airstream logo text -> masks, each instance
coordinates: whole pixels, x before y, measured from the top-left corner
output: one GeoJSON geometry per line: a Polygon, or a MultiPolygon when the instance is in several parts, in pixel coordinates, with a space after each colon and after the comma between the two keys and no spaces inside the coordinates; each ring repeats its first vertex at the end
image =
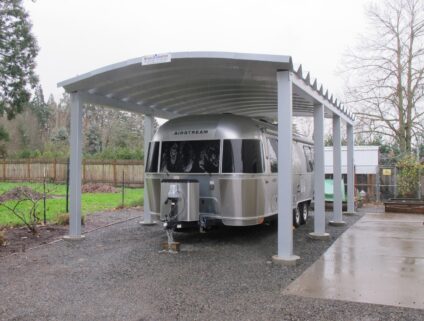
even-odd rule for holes
{"type": "Polygon", "coordinates": [[[200,130],[180,130],[174,131],[174,135],[185,135],[202,134],[207,134],[208,132],[208,130],[202,129],[200,130]]]}

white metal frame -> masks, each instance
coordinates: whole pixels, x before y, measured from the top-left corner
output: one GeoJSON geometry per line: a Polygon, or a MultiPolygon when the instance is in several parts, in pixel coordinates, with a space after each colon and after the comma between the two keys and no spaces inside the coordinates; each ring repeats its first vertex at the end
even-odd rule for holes
{"type": "Polygon", "coordinates": [[[77,93],[71,93],[70,98],[71,104],[71,108],[70,112],[71,116],[70,141],[70,176],[69,189],[70,193],[69,234],[65,238],[73,240],[77,240],[83,238],[81,231],[81,186],[82,182],[81,178],[82,172],[82,130],[83,126],[82,122],[83,102],[79,94],[77,93]]]}
{"type": "MultiPolygon", "coordinates": [[[[150,115],[144,115],[144,155],[147,157],[148,148],[149,144],[153,137],[153,117],[150,115]]],[[[144,202],[144,220],[140,223],[144,225],[153,225],[157,223],[152,219],[150,208],[148,202],[144,202]]],[[[144,198],[142,199],[147,200],[148,198],[148,191],[146,183],[146,178],[144,174],[144,198]]],[[[144,161],[145,170],[147,164],[144,161]]]]}
{"type": "MultiPolygon", "coordinates": [[[[333,221],[339,224],[343,223],[342,216],[340,185],[341,177],[341,156],[340,121],[342,120],[347,124],[348,147],[348,212],[354,212],[353,173],[353,115],[326,93],[324,94],[323,88],[318,89],[316,81],[312,84],[308,75],[303,77],[301,67],[294,73],[290,57],[284,56],[258,55],[229,53],[178,53],[172,54],[172,59],[181,59],[183,66],[179,65],[175,72],[183,70],[184,64],[189,59],[217,65],[230,66],[224,75],[236,75],[239,69],[252,67],[254,72],[258,73],[262,72],[262,68],[268,72],[268,83],[258,91],[269,100],[262,110],[263,114],[277,116],[278,124],[278,168],[278,252],[273,258],[275,262],[292,264],[300,258],[293,254],[292,205],[292,165],[291,161],[292,147],[292,116],[295,107],[298,114],[308,114],[314,116],[315,164],[315,216],[313,238],[325,238],[329,236],[325,231],[324,186],[324,117],[333,116],[334,162],[334,206],[333,221]],[[273,110],[271,96],[273,83],[277,85],[277,104],[273,110]],[[274,80],[269,80],[273,67],[274,68],[274,80]],[[232,68],[231,63],[238,64],[238,68],[232,68]]],[[[178,107],[169,108],[139,101],[133,101],[129,98],[118,97],[116,93],[101,93],[96,86],[97,82],[101,82],[98,87],[107,85],[113,87],[115,70],[119,75],[126,74],[121,71],[134,65],[130,75],[124,77],[119,86],[121,92],[123,84],[129,83],[127,78],[137,73],[141,59],[136,59],[105,67],[60,83],[71,95],[71,128],[70,147],[71,151],[70,170],[71,174],[70,191],[70,226],[68,239],[81,239],[81,172],[82,150],[82,113],[83,103],[91,103],[104,105],[145,114],[144,150],[147,155],[148,144],[152,137],[152,117],[174,118],[180,115],[178,107]],[[100,77],[106,73],[105,79],[100,77]]],[[[262,96],[253,97],[251,107],[243,113],[248,116],[255,109],[262,96]]],[[[145,203],[144,224],[153,224],[147,202],[145,203]]],[[[235,112],[244,112],[241,103],[235,103],[235,112]]],[[[261,80],[265,75],[253,76],[251,82],[261,80]]],[[[247,73],[241,73],[240,79],[245,83],[247,73]]],[[[195,108],[191,107],[185,112],[196,113],[195,108]]],[[[144,195],[147,200],[147,191],[145,187],[144,195]]],[[[216,112],[213,108],[207,112],[216,112]]],[[[169,68],[169,74],[174,71],[169,68]]]]}
{"type": "Polygon", "coordinates": [[[341,146],[341,120],[339,115],[333,114],[333,217],[329,224],[334,225],[344,225],[345,223],[342,217],[342,177],[341,146]]]}

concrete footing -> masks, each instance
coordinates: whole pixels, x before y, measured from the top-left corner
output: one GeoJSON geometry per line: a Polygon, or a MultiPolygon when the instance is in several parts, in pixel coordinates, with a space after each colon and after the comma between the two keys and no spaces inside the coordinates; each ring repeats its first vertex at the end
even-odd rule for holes
{"type": "Polygon", "coordinates": [[[309,238],[316,240],[329,240],[331,237],[329,233],[318,233],[312,232],[308,234],[309,238]]]}
{"type": "Polygon", "coordinates": [[[145,226],[152,226],[157,224],[157,221],[146,221],[148,222],[144,221],[140,221],[139,224],[145,226]]]}
{"type": "Polygon", "coordinates": [[[299,256],[293,255],[286,257],[281,257],[277,255],[273,255],[275,256],[272,256],[272,260],[275,264],[293,266],[291,265],[296,265],[297,261],[301,258],[299,256]]]}
{"type": "Polygon", "coordinates": [[[63,240],[68,241],[80,241],[85,239],[85,235],[65,235],[64,237],[63,235],[63,240]]]}
{"type": "Polygon", "coordinates": [[[330,220],[329,225],[334,226],[342,226],[346,225],[346,222],[344,221],[331,221],[330,220]]]}
{"type": "Polygon", "coordinates": [[[350,216],[355,216],[359,214],[356,212],[344,212],[343,215],[350,216]]]}

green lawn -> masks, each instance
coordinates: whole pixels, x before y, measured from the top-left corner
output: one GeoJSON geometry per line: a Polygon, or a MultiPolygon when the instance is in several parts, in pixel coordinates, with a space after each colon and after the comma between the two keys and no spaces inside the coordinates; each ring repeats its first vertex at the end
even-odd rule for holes
{"type": "MultiPolygon", "coordinates": [[[[121,188],[118,193],[86,193],[82,194],[82,215],[119,207],[122,203],[122,199],[121,188]]],[[[54,195],[54,198],[48,198],[46,201],[46,217],[49,222],[54,222],[58,215],[66,212],[66,186],[62,184],[48,184],[48,194],[54,195]]],[[[143,188],[125,188],[125,206],[141,205],[143,202],[143,188]]],[[[9,226],[18,226],[23,225],[21,221],[7,209],[3,206],[0,206],[0,227],[9,226]]],[[[0,195],[8,191],[13,188],[20,186],[28,186],[42,193],[43,189],[42,184],[36,183],[10,183],[0,182],[0,195]]],[[[22,213],[28,213],[31,206],[29,201],[19,204],[19,208],[22,213]]],[[[42,221],[43,215],[43,200],[39,200],[37,207],[38,216],[42,221]]],[[[17,203],[14,200],[5,202],[5,205],[12,207],[17,203]]]]}

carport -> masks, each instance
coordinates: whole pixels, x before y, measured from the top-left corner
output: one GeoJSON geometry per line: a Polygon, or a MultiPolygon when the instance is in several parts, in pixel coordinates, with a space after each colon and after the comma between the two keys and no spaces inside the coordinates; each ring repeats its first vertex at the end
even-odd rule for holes
{"type": "MultiPolygon", "coordinates": [[[[341,185],[341,121],[346,122],[347,134],[348,194],[348,212],[354,212],[353,124],[355,119],[351,113],[318,84],[316,80],[312,82],[309,75],[304,76],[301,67],[294,71],[291,56],[211,52],[181,52],[146,56],[110,65],[59,83],[71,96],[70,219],[69,239],[81,239],[81,177],[82,151],[82,111],[84,103],[96,104],[144,114],[144,146],[147,146],[152,137],[152,117],[173,118],[185,115],[196,114],[229,113],[269,119],[278,122],[278,253],[274,257],[275,261],[291,264],[299,258],[293,252],[292,209],[292,116],[308,116],[314,118],[315,189],[315,213],[313,238],[326,238],[324,198],[324,117],[332,118],[333,125],[334,203],[332,224],[343,224],[341,185]]],[[[153,222],[149,209],[149,204],[145,201],[144,210],[144,223],[149,224],[153,222]]],[[[147,200],[147,189],[144,189],[144,199],[147,200]]]]}

